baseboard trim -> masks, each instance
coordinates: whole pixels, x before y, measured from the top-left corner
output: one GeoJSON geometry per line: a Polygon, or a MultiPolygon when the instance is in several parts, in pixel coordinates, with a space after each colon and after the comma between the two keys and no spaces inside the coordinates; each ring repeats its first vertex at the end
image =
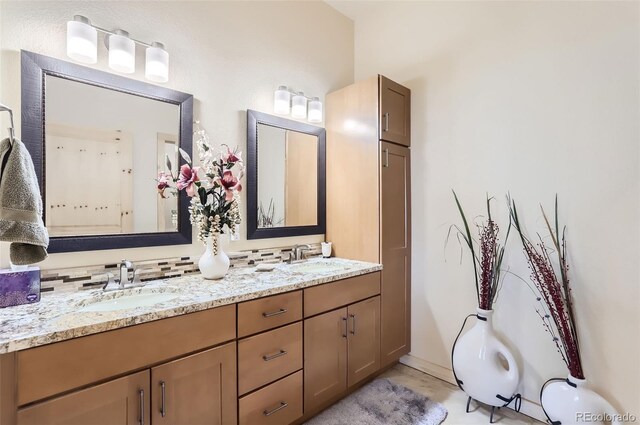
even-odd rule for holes
{"type": "MultiPolygon", "coordinates": [[[[450,368],[441,366],[423,359],[408,354],[400,358],[400,363],[420,371],[456,386],[453,372],[450,368]]],[[[523,398],[520,412],[530,417],[546,423],[546,417],[539,403],[523,398]]]]}

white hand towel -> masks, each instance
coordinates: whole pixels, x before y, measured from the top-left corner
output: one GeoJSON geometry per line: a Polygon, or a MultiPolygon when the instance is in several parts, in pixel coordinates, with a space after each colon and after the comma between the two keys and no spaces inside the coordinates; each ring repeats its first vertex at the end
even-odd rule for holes
{"type": "Polygon", "coordinates": [[[38,181],[30,154],[23,143],[15,137],[12,144],[8,138],[0,142],[0,241],[10,242],[10,261],[16,265],[25,265],[34,264],[44,260],[48,255],[47,250],[49,242],[49,236],[42,219],[43,206],[38,181]]]}

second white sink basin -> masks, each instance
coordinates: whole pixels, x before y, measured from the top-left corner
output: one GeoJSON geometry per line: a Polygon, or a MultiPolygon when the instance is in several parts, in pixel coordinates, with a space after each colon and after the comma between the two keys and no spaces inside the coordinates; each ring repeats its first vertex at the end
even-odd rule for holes
{"type": "Polygon", "coordinates": [[[314,262],[295,264],[289,266],[290,271],[305,273],[329,273],[336,272],[349,269],[343,264],[331,262],[314,262]]]}
{"type": "Polygon", "coordinates": [[[160,303],[170,301],[178,297],[178,294],[168,293],[157,293],[149,292],[147,293],[138,293],[91,303],[79,309],[82,312],[106,312],[124,310],[134,308],[151,306],[160,303]]]}

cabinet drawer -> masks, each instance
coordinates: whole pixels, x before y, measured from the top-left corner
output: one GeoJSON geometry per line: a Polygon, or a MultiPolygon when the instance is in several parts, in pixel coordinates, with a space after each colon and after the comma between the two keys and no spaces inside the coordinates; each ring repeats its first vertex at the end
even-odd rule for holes
{"type": "Polygon", "coordinates": [[[326,284],[304,289],[304,318],[308,317],[350,304],[376,295],[380,294],[380,272],[375,272],[326,284]]]}
{"type": "Polygon", "coordinates": [[[18,405],[22,405],[54,395],[113,377],[192,352],[235,339],[236,312],[235,304],[216,308],[151,322],[34,348],[17,352],[18,405]]]}
{"type": "Polygon", "coordinates": [[[302,319],[302,290],[273,296],[250,301],[238,304],[238,336],[239,338],[267,330],[302,319]]]}
{"type": "Polygon", "coordinates": [[[300,322],[291,325],[247,338],[238,342],[238,394],[244,394],[259,387],[267,384],[302,368],[303,359],[302,354],[302,323],[300,322]]]}
{"type": "Polygon", "coordinates": [[[291,423],[302,416],[303,412],[303,380],[302,371],[299,371],[262,389],[240,399],[239,404],[239,425],[286,425],[291,423]]]}

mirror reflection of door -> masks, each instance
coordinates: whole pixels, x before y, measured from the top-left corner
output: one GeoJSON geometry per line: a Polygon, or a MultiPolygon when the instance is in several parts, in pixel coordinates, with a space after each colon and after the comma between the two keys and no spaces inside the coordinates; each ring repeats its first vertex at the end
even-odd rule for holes
{"type": "Polygon", "coordinates": [[[317,224],[317,152],[318,148],[317,137],[293,131],[286,131],[285,188],[285,226],[301,226],[317,224]]]}
{"type": "Polygon", "coordinates": [[[318,157],[318,140],[317,136],[276,127],[260,123],[258,127],[258,224],[257,228],[304,226],[317,225],[318,157]]]}
{"type": "Polygon", "coordinates": [[[52,235],[59,236],[83,234],[89,235],[98,234],[129,233],[133,231],[133,218],[132,209],[133,201],[132,138],[130,134],[117,131],[52,124],[47,124],[46,156],[47,160],[46,174],[47,194],[46,225],[52,235]]]}

